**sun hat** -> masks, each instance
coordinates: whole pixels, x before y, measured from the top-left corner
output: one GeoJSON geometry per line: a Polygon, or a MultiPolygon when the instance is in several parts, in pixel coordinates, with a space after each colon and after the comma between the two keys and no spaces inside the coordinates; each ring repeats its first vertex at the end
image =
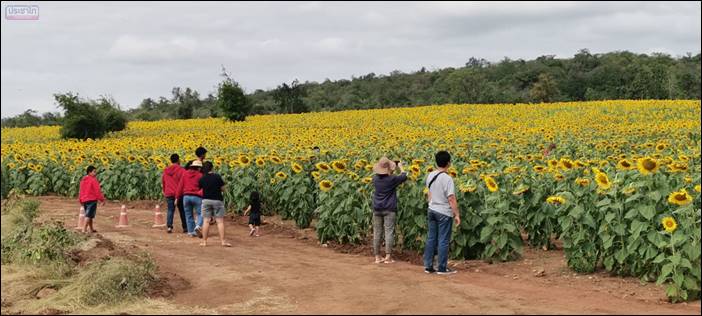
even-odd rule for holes
{"type": "Polygon", "coordinates": [[[373,171],[374,173],[383,175],[384,174],[390,174],[396,168],[396,164],[392,161],[390,160],[386,157],[382,157],[373,167],[373,171]]]}

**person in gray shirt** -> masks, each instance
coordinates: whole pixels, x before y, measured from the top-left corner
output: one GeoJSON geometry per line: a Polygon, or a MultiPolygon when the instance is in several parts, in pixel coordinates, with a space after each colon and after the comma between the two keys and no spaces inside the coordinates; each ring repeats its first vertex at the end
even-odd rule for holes
{"type": "Polygon", "coordinates": [[[450,165],[451,155],[445,151],[439,151],[435,156],[437,169],[427,175],[426,182],[428,189],[428,235],[426,239],[425,249],[423,258],[426,273],[452,274],[457,272],[447,267],[449,246],[452,229],[452,218],[458,227],[460,224],[460,215],[458,208],[453,180],[447,172],[450,165]],[[438,269],[434,270],[433,263],[435,253],[438,254],[438,269]]]}
{"type": "Polygon", "coordinates": [[[375,263],[390,263],[395,262],[391,257],[394,239],[394,229],[396,217],[397,205],[397,199],[396,190],[399,185],[407,180],[407,175],[404,170],[401,162],[396,163],[390,160],[386,157],[382,157],[373,168],[375,174],[373,177],[374,192],[373,197],[373,247],[375,258],[375,263]],[[385,259],[381,258],[379,252],[381,237],[384,232],[385,238],[385,259]],[[392,174],[398,166],[402,174],[398,176],[392,174]]]}

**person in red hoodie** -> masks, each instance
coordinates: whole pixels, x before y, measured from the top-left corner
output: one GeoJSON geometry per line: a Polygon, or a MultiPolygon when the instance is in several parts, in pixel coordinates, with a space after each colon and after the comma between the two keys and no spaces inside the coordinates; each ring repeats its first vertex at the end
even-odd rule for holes
{"type": "Polygon", "coordinates": [[[199,181],[202,176],[200,169],[202,168],[202,162],[198,160],[195,160],[188,166],[186,171],[182,174],[176,190],[176,199],[183,197],[183,202],[188,232],[190,236],[194,237],[196,236],[202,238],[201,228],[203,224],[203,219],[201,215],[201,207],[203,191],[199,184],[199,181]],[[194,223],[193,214],[195,211],[199,219],[197,219],[198,223],[194,223]]]}
{"type": "Polygon", "coordinates": [[[176,190],[181,177],[185,170],[180,165],[179,154],[172,154],[170,158],[172,164],[164,169],[162,176],[162,185],[164,197],[166,198],[168,210],[167,211],[167,232],[172,234],[173,226],[173,219],[176,205],[177,206],[181,221],[183,233],[188,233],[182,198],[176,199],[176,190]]]}
{"type": "Polygon", "coordinates": [[[81,179],[79,190],[79,202],[83,205],[85,213],[85,223],[82,232],[86,233],[89,227],[91,233],[97,232],[96,231],[93,226],[93,221],[96,215],[97,202],[101,200],[103,207],[105,204],[105,199],[101,190],[100,185],[96,177],[97,169],[91,165],[86,170],[87,175],[81,179]]]}

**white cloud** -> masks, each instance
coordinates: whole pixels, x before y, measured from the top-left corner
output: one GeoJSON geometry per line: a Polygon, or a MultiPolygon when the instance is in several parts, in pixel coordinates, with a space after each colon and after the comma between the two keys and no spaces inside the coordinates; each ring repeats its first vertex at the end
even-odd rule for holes
{"type": "Polygon", "coordinates": [[[530,59],[546,53],[568,58],[584,47],[596,53],[623,49],[641,53],[660,51],[675,55],[700,52],[700,3],[650,3],[600,2],[522,3],[507,2],[433,3],[284,2],[258,3],[40,3],[41,16],[39,21],[2,21],[1,65],[2,77],[2,117],[17,115],[30,106],[39,111],[54,110],[52,93],[70,90],[93,98],[110,92],[124,107],[136,106],[146,97],[168,96],[173,86],[196,88],[203,96],[211,92],[219,79],[220,66],[224,65],[247,90],[273,88],[284,81],[295,79],[314,81],[348,78],[373,72],[379,74],[397,70],[408,72],[424,66],[430,69],[461,66],[472,56],[498,61],[505,57],[530,59]]]}

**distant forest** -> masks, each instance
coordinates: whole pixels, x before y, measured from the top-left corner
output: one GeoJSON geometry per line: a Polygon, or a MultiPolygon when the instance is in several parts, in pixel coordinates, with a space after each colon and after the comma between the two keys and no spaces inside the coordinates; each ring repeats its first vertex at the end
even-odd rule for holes
{"type": "MultiPolygon", "coordinates": [[[[516,103],[627,99],[700,99],[701,85],[700,54],[675,57],[660,53],[638,54],[626,51],[594,54],[583,48],[571,58],[561,59],[548,55],[527,61],[520,59],[514,60],[507,58],[495,63],[471,57],[463,67],[428,70],[424,68],[412,73],[394,71],[386,75],[373,73],[349,79],[283,83],[275,89],[255,91],[247,95],[253,114],[292,113],[397,107],[453,103],[516,103]]],[[[190,88],[174,87],[171,92],[171,97],[146,98],[135,108],[125,111],[128,120],[158,120],[163,119],[217,117],[223,116],[212,92],[205,96],[190,88]]],[[[62,114],[58,112],[39,114],[31,109],[17,116],[2,119],[2,127],[17,127],[61,124],[62,114]]]]}

